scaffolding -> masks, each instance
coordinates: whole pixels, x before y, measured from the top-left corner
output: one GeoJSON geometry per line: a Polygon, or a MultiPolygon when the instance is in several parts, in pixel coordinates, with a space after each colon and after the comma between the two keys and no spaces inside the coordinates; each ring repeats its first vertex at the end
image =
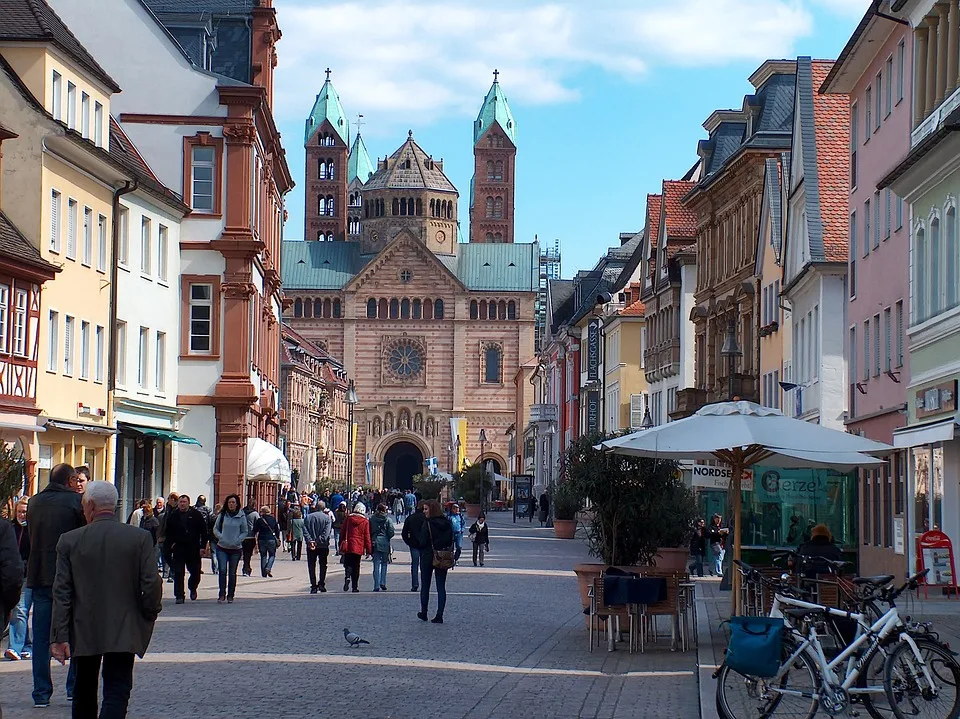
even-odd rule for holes
{"type": "Polygon", "coordinates": [[[540,254],[539,289],[536,302],[535,344],[537,352],[541,351],[544,339],[547,334],[547,288],[550,280],[561,279],[561,259],[559,239],[554,239],[552,246],[548,243],[543,244],[540,254]]]}

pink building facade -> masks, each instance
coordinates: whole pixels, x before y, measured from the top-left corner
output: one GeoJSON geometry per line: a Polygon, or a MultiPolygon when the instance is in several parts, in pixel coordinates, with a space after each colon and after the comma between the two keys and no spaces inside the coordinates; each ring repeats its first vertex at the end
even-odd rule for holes
{"type": "MultiPolygon", "coordinates": [[[[892,445],[894,430],[904,426],[909,373],[905,334],[909,315],[909,207],[888,188],[879,190],[877,185],[909,151],[911,123],[912,34],[909,27],[876,15],[872,5],[848,42],[819,91],[849,95],[850,108],[849,256],[848,260],[845,358],[848,366],[847,431],[892,445]]],[[[906,456],[903,452],[893,455],[883,468],[859,471],[860,574],[904,573],[911,543],[906,532],[906,456]]]]}

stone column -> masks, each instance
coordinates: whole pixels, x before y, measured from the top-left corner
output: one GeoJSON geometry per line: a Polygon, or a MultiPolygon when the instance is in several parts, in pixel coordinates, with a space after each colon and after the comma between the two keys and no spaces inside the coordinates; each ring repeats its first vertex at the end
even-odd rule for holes
{"type": "Polygon", "coordinates": [[[929,29],[923,24],[914,29],[915,56],[913,65],[914,69],[913,73],[915,80],[913,84],[914,102],[914,119],[913,126],[917,127],[924,120],[926,99],[925,100],[926,59],[928,44],[929,29]]]}
{"type": "Polygon", "coordinates": [[[939,18],[935,15],[929,15],[926,19],[929,28],[926,59],[925,99],[924,112],[924,118],[930,115],[936,106],[936,92],[937,82],[936,73],[937,65],[938,31],[939,18]]]}
{"type": "Polygon", "coordinates": [[[960,0],[950,0],[947,21],[948,25],[947,46],[947,84],[946,95],[950,94],[958,87],[958,63],[960,63],[960,29],[958,25],[960,21],[960,0]]]}
{"type": "Polygon", "coordinates": [[[942,104],[947,92],[947,72],[948,40],[949,34],[954,31],[948,25],[948,6],[943,4],[935,5],[938,15],[937,69],[937,80],[936,105],[942,104]]]}

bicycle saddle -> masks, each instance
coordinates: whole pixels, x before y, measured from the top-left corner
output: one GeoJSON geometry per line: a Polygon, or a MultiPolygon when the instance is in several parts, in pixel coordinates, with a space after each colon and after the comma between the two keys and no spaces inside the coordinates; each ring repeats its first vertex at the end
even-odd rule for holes
{"type": "Polygon", "coordinates": [[[883,586],[891,582],[895,577],[895,575],[886,574],[884,575],[878,575],[867,577],[857,577],[852,580],[855,585],[864,585],[883,586]]]}

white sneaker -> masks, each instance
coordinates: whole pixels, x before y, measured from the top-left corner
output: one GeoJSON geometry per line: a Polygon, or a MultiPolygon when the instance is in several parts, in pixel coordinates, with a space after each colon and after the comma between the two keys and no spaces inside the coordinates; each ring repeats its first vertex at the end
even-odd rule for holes
{"type": "Polygon", "coordinates": [[[3,655],[5,659],[12,661],[17,661],[21,659],[21,656],[15,651],[9,648],[5,650],[3,655]]]}

